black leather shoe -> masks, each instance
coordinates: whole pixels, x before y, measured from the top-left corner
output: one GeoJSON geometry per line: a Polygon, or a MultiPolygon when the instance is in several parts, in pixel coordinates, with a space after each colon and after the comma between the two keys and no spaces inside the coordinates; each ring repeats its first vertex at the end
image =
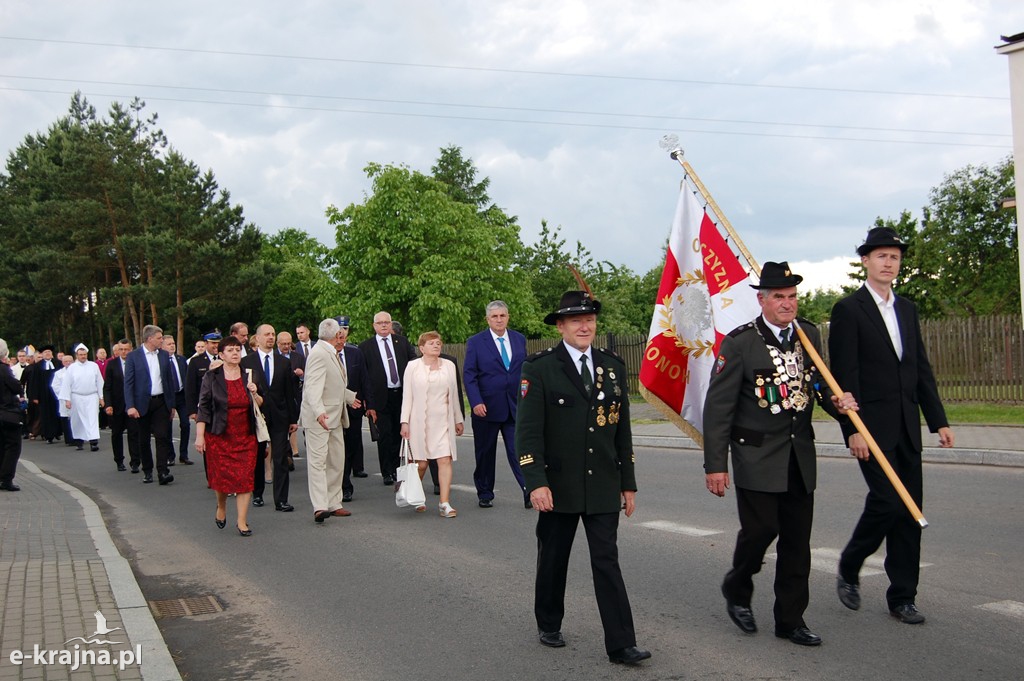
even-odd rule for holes
{"type": "Polygon", "coordinates": [[[131,474],[135,474],[139,473],[139,466],[136,464],[132,464],[131,467],[131,474]]]}
{"type": "MultiPolygon", "coordinates": [[[[75,446],[76,451],[82,451],[84,450],[84,446],[81,444],[79,444],[75,446]]],[[[70,444],[66,445],[69,446],[70,446],[70,444]]]]}
{"type": "Polygon", "coordinates": [[[909,624],[922,624],[926,621],[924,615],[919,612],[913,603],[907,603],[895,607],[890,610],[890,614],[904,623],[909,624]]]}
{"type": "Polygon", "coordinates": [[[119,472],[123,472],[127,470],[126,466],[122,463],[118,463],[117,465],[117,469],[119,472]]]}
{"type": "Polygon", "coordinates": [[[256,507],[262,507],[265,505],[262,496],[253,496],[252,501],[252,505],[256,507]]]}
{"type": "Polygon", "coordinates": [[[320,524],[324,523],[325,520],[331,515],[331,511],[316,511],[314,514],[314,522],[320,524]]]}
{"type": "Polygon", "coordinates": [[[181,458],[183,459],[179,459],[179,463],[183,464],[184,465],[194,465],[194,462],[189,459],[185,458],[181,458]]]}
{"type": "Polygon", "coordinates": [[[555,632],[539,632],[539,640],[542,645],[554,648],[564,647],[566,643],[560,630],[555,632]]]}
{"type": "Polygon", "coordinates": [[[637,648],[636,646],[632,646],[613,651],[609,655],[609,660],[614,663],[635,664],[647,659],[651,658],[651,653],[646,650],[637,648]]]}
{"type": "Polygon", "coordinates": [[[15,492],[20,491],[21,487],[12,482],[2,482],[0,485],[0,490],[15,492]]]}
{"type": "Polygon", "coordinates": [[[843,605],[852,610],[859,610],[861,603],[861,598],[859,592],[859,585],[845,581],[841,576],[837,576],[837,592],[839,599],[843,605]]]}
{"type": "Polygon", "coordinates": [[[785,638],[796,644],[806,646],[817,646],[821,645],[822,641],[821,637],[813,633],[805,626],[801,626],[787,632],[776,629],[775,636],[781,638],[785,638]]]}
{"type": "Polygon", "coordinates": [[[174,476],[170,474],[165,475],[167,476],[158,476],[159,480],[159,485],[167,485],[174,481],[174,476]]]}
{"type": "Polygon", "coordinates": [[[489,499],[480,499],[478,502],[478,506],[481,508],[493,508],[493,501],[489,499]]]}
{"type": "Polygon", "coordinates": [[[393,477],[388,475],[387,475],[383,477],[383,482],[384,486],[393,485],[395,481],[393,477]]]}
{"type": "Polygon", "coordinates": [[[154,481],[151,473],[144,473],[143,482],[145,484],[151,483],[154,481]]]}
{"type": "Polygon", "coordinates": [[[99,450],[99,447],[97,443],[90,443],[90,451],[95,452],[99,450]]]}
{"type": "Polygon", "coordinates": [[[280,502],[275,504],[275,510],[283,512],[290,512],[294,511],[294,507],[286,502],[280,502]]]}
{"type": "Polygon", "coordinates": [[[727,612],[730,618],[743,632],[752,634],[757,632],[757,627],[755,619],[750,608],[745,606],[738,605],[727,601],[727,612]]]}
{"type": "Polygon", "coordinates": [[[351,502],[353,497],[352,493],[343,493],[343,497],[342,499],[343,503],[351,502]]]}
{"type": "Polygon", "coordinates": [[[368,474],[364,471],[353,472],[354,477],[359,478],[364,478],[368,477],[368,474]]]}
{"type": "Polygon", "coordinates": [[[167,462],[167,466],[172,467],[170,466],[175,466],[175,461],[172,459],[167,462]]]}

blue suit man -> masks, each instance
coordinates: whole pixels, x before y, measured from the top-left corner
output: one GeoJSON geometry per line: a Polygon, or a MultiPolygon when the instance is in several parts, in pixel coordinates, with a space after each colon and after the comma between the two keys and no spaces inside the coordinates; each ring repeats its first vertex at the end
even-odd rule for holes
{"type": "Polygon", "coordinates": [[[143,483],[152,483],[154,462],[150,438],[156,438],[156,464],[160,485],[166,485],[173,481],[167,463],[173,455],[173,447],[171,439],[171,421],[178,391],[170,363],[170,355],[162,349],[163,335],[161,327],[146,325],[142,332],[142,345],[127,355],[125,369],[125,406],[128,417],[138,420],[139,451],[144,474],[143,483]],[[153,376],[159,377],[159,387],[154,388],[153,376]],[[156,360],[151,367],[150,358],[156,360]]]}
{"type": "Polygon", "coordinates": [[[489,328],[467,339],[464,369],[465,384],[471,407],[476,463],[474,477],[480,508],[489,508],[493,506],[497,438],[501,433],[510,467],[524,495],[525,508],[531,507],[524,480],[515,451],[515,423],[521,371],[526,354],[526,341],[523,335],[507,328],[509,318],[508,305],[497,299],[486,306],[486,317],[489,328]]]}

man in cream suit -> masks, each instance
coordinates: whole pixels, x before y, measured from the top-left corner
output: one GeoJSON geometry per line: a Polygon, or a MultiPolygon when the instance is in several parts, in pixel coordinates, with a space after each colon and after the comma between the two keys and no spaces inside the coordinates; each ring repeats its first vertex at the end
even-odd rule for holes
{"type": "Polygon", "coordinates": [[[314,511],[314,522],[322,523],[330,516],[348,516],[352,514],[342,507],[345,450],[343,428],[350,425],[346,405],[358,408],[362,405],[353,392],[347,389],[347,376],[337,354],[341,347],[339,323],[334,319],[327,318],[320,323],[317,343],[313,345],[306,360],[299,423],[305,430],[308,465],[308,488],[314,511]]]}

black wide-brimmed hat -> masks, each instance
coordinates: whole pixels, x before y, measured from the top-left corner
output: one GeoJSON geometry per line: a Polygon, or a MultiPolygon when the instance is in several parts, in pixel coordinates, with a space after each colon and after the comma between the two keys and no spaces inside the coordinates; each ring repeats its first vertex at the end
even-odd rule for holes
{"type": "Polygon", "coordinates": [[[544,319],[545,324],[555,325],[558,318],[569,316],[587,314],[599,314],[601,309],[601,303],[591,297],[587,291],[568,291],[562,295],[558,308],[547,315],[544,319]]]}
{"type": "Polygon", "coordinates": [[[861,256],[865,256],[875,249],[882,247],[896,247],[900,249],[901,253],[905,253],[909,245],[900,238],[896,231],[888,227],[876,227],[869,230],[864,243],[857,248],[857,254],[861,256]]]}
{"type": "Polygon", "coordinates": [[[758,289],[770,289],[787,288],[795,286],[802,282],[803,277],[797,274],[793,274],[787,261],[783,261],[779,263],[769,261],[764,263],[761,272],[759,285],[750,285],[751,288],[758,289]]]}

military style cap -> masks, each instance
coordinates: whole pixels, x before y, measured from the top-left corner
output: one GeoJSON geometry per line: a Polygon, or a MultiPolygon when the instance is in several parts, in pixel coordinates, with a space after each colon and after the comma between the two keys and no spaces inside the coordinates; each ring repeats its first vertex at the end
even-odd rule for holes
{"type": "Polygon", "coordinates": [[[799,275],[793,274],[787,261],[783,261],[779,263],[769,261],[764,263],[761,272],[760,281],[758,285],[750,285],[751,288],[758,289],[773,289],[786,288],[797,286],[804,278],[799,275]]]}
{"type": "Polygon", "coordinates": [[[339,316],[334,319],[338,322],[339,326],[346,329],[350,327],[350,316],[339,316]]]}
{"type": "Polygon", "coordinates": [[[903,241],[893,229],[888,227],[876,227],[871,229],[868,233],[864,243],[857,248],[857,254],[861,256],[868,255],[873,249],[884,247],[896,247],[900,249],[901,253],[905,253],[909,245],[903,241]]]}
{"type": "Polygon", "coordinates": [[[555,325],[557,320],[562,317],[585,314],[599,314],[601,309],[601,303],[591,297],[587,291],[568,291],[562,295],[558,309],[548,314],[544,319],[545,324],[555,325]]]}
{"type": "Polygon", "coordinates": [[[222,341],[222,336],[218,329],[213,331],[208,333],[203,336],[203,340],[208,341],[222,341]]]}

